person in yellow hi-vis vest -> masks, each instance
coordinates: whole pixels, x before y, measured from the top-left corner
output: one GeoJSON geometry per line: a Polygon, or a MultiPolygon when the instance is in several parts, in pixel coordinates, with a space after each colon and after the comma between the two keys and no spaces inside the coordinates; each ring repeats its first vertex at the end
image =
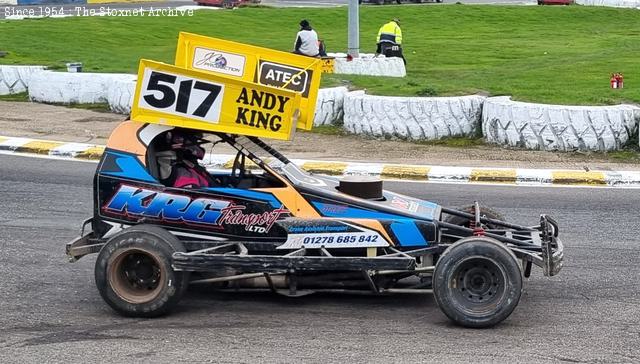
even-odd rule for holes
{"type": "Polygon", "coordinates": [[[402,53],[402,31],[400,27],[400,21],[398,18],[394,18],[389,22],[385,24],[379,29],[376,41],[377,45],[376,56],[382,54],[388,57],[401,57],[406,66],[406,61],[402,53]]]}

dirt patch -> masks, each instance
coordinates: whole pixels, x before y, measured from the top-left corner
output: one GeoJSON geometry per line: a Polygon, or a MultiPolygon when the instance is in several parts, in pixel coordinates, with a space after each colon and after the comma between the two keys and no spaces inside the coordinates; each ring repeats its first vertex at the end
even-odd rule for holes
{"type": "MultiPolygon", "coordinates": [[[[640,164],[614,162],[606,154],[592,153],[583,154],[519,150],[494,146],[477,146],[462,148],[417,144],[399,141],[370,139],[357,136],[348,136],[326,135],[307,132],[297,132],[293,142],[267,141],[290,158],[385,163],[482,167],[534,168],[596,170],[640,170],[640,164]]],[[[104,144],[111,132],[126,116],[121,115],[33,103],[17,102],[0,102],[0,135],[9,136],[48,139],[62,141],[104,144]]],[[[233,153],[230,149],[215,148],[217,153],[233,153]]]]}

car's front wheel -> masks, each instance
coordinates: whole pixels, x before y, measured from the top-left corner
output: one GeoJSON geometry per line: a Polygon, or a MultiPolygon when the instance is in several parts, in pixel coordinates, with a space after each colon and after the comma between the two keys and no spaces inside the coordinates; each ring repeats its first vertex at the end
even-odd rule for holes
{"type": "Polygon", "coordinates": [[[519,303],[523,285],[520,267],[514,253],[502,243],[494,239],[483,237],[468,237],[460,240],[448,248],[439,258],[436,264],[433,281],[434,296],[438,305],[445,315],[455,323],[464,327],[481,328],[494,326],[508,317],[519,303]]]}
{"type": "Polygon", "coordinates": [[[184,293],[188,285],[189,276],[187,272],[175,272],[171,266],[171,255],[177,251],[185,252],[183,244],[174,236],[165,230],[156,226],[146,225],[140,225],[128,228],[111,238],[101,250],[96,260],[95,273],[95,281],[100,294],[107,304],[119,313],[126,316],[141,317],[155,317],[168,313],[178,302],[184,293]]]}

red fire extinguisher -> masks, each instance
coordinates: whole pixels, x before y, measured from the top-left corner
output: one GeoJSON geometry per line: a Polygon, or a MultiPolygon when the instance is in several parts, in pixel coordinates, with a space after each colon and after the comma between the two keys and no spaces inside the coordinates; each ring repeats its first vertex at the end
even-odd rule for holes
{"type": "Polygon", "coordinates": [[[616,89],[623,88],[623,75],[620,73],[614,73],[611,75],[610,84],[612,89],[616,89]]]}

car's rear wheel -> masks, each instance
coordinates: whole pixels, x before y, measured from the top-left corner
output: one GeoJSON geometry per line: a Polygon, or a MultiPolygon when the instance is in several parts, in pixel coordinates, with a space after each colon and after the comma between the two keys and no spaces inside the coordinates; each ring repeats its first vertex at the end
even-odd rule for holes
{"type": "Polygon", "coordinates": [[[433,281],[434,296],[438,305],[445,315],[455,323],[465,327],[478,328],[491,327],[501,322],[511,314],[519,302],[523,286],[521,269],[515,256],[503,243],[496,240],[484,237],[470,237],[461,240],[449,247],[439,258],[436,264],[433,281]]]}
{"type": "Polygon", "coordinates": [[[102,297],[109,306],[122,315],[138,317],[155,317],[168,313],[178,302],[187,288],[189,276],[187,272],[175,272],[171,266],[171,255],[177,251],[185,252],[184,247],[180,241],[170,233],[159,227],[148,225],[138,225],[124,230],[110,239],[101,250],[96,261],[95,272],[96,285],[102,297]]]}

